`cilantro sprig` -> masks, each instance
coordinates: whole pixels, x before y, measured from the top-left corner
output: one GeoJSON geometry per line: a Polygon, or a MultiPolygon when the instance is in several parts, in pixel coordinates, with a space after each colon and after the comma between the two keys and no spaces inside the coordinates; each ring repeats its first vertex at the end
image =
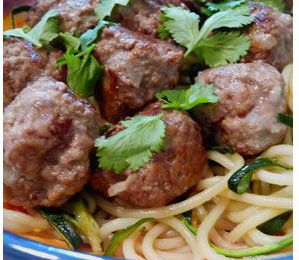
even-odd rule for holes
{"type": "Polygon", "coordinates": [[[95,145],[97,148],[97,156],[99,160],[99,166],[105,170],[112,170],[118,173],[122,172],[128,168],[134,171],[137,170],[151,160],[152,154],[160,151],[164,148],[165,130],[166,126],[162,119],[162,114],[154,116],[136,116],[128,120],[120,122],[125,128],[125,129],[107,138],[101,137],[95,140],[95,145]]]}
{"type": "Polygon", "coordinates": [[[111,15],[114,9],[117,5],[126,6],[129,2],[131,0],[101,0],[101,2],[96,5],[95,11],[97,15],[97,16],[100,21],[107,17],[111,15]]]}
{"type": "Polygon", "coordinates": [[[165,90],[161,92],[156,95],[157,99],[163,104],[162,108],[168,108],[184,110],[189,110],[196,106],[201,105],[199,104],[215,103],[219,100],[215,93],[216,89],[211,85],[207,85],[200,83],[194,83],[191,87],[187,89],[183,89],[165,90]]]}
{"type": "Polygon", "coordinates": [[[159,30],[160,36],[164,38],[169,34],[179,44],[186,47],[185,57],[189,56],[192,53],[198,56],[199,60],[203,59],[205,63],[211,67],[214,67],[236,62],[243,56],[246,54],[250,46],[249,38],[245,35],[240,34],[236,32],[220,33],[214,31],[220,28],[240,28],[251,23],[255,19],[251,16],[249,7],[247,5],[243,5],[237,8],[229,9],[215,13],[207,19],[200,29],[199,28],[200,19],[198,15],[180,7],[170,6],[164,6],[161,8],[162,12],[162,16],[161,16],[163,23],[159,30]]]}
{"type": "Polygon", "coordinates": [[[105,26],[111,23],[102,21],[94,28],[88,30],[79,37],[74,36],[68,32],[64,33],[60,33],[60,38],[66,49],[64,56],[59,58],[56,63],[57,66],[67,65],[68,69],[67,80],[68,85],[74,92],[83,97],[88,97],[93,95],[95,86],[101,75],[103,70],[102,66],[92,54],[92,52],[96,45],[95,45],[104,26],[105,26]]]}
{"type": "Polygon", "coordinates": [[[37,47],[40,48],[46,45],[47,45],[53,40],[59,36],[59,26],[58,13],[53,10],[49,10],[41,19],[32,29],[29,27],[21,28],[17,28],[5,31],[4,33],[4,37],[15,37],[22,38],[28,41],[37,47]]]}

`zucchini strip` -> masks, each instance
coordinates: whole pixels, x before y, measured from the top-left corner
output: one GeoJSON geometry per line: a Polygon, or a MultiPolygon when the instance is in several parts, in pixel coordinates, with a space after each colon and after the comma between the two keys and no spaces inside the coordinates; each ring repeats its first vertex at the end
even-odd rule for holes
{"type": "Polygon", "coordinates": [[[279,113],[278,116],[279,121],[284,124],[292,128],[293,128],[293,117],[294,116],[290,115],[279,113]]]}
{"type": "Polygon", "coordinates": [[[286,169],[292,169],[292,167],[290,167],[279,162],[278,160],[264,157],[259,157],[261,158],[258,158],[252,162],[244,166],[237,171],[229,178],[228,183],[228,187],[233,191],[239,194],[245,193],[246,192],[250,189],[250,185],[252,178],[253,173],[258,169],[267,167],[271,166],[280,167],[286,169]]]}
{"type": "Polygon", "coordinates": [[[259,247],[254,247],[246,249],[241,249],[237,250],[233,249],[227,249],[218,247],[213,244],[211,244],[211,246],[218,254],[233,258],[239,258],[246,257],[263,255],[272,253],[283,249],[293,244],[293,236],[290,236],[290,237],[283,239],[271,244],[259,247]]]}
{"type": "Polygon", "coordinates": [[[78,224],[78,226],[85,238],[91,246],[93,251],[97,253],[102,253],[102,249],[101,244],[102,241],[100,236],[99,227],[97,223],[89,212],[87,207],[84,202],[82,198],[76,197],[68,202],[67,205],[71,210],[78,224]]]}
{"type": "Polygon", "coordinates": [[[192,215],[191,211],[188,211],[182,214],[182,219],[181,219],[182,221],[188,229],[193,235],[196,235],[197,233],[197,228],[192,225],[192,220],[191,213],[192,215]]]}
{"type": "Polygon", "coordinates": [[[78,247],[83,244],[83,241],[80,235],[69,220],[65,219],[65,215],[67,215],[60,210],[56,208],[38,208],[38,210],[41,214],[49,223],[59,235],[67,244],[71,249],[74,249],[78,247]]]}
{"type": "Polygon", "coordinates": [[[275,235],[280,231],[283,226],[288,220],[291,215],[291,212],[289,211],[269,220],[263,224],[258,227],[258,231],[259,230],[266,234],[271,235],[275,235]]]}
{"type": "Polygon", "coordinates": [[[142,225],[147,222],[151,222],[156,220],[153,218],[146,218],[138,221],[134,224],[130,226],[125,229],[119,231],[115,233],[107,249],[106,250],[105,255],[110,256],[112,256],[115,252],[121,243],[133,233],[142,225]]]}

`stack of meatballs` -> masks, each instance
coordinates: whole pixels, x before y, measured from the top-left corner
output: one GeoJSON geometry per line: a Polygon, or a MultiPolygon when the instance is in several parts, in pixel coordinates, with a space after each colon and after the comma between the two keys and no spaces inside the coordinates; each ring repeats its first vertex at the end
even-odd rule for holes
{"type": "MultiPolygon", "coordinates": [[[[112,197],[119,203],[131,207],[149,208],[165,205],[172,202],[191,188],[200,180],[207,166],[205,140],[211,140],[219,146],[232,146],[236,151],[244,156],[255,156],[268,148],[283,141],[288,128],[277,120],[278,113],[285,113],[287,108],[284,98],[284,82],[280,72],[288,64],[292,62],[292,51],[293,25],[292,16],[258,2],[248,3],[255,21],[245,29],[251,41],[251,47],[247,55],[239,63],[200,71],[194,81],[213,85],[219,98],[218,102],[194,110],[192,119],[188,113],[176,110],[162,108],[161,104],[155,101],[155,93],[178,86],[179,76],[183,66],[183,58],[184,50],[171,41],[159,40],[158,29],[161,24],[160,15],[160,6],[168,4],[189,8],[183,0],[132,0],[128,6],[119,8],[114,18],[119,24],[105,26],[93,54],[104,67],[104,73],[96,89],[96,99],[100,108],[101,115],[87,99],[80,98],[66,86],[66,69],[55,67],[56,59],[64,54],[59,50],[46,48],[39,49],[22,39],[9,38],[4,41],[4,183],[5,201],[10,204],[29,208],[37,206],[60,206],[88,183],[103,196],[109,197],[109,188],[117,183],[126,182],[126,188],[112,197]],[[128,169],[119,174],[92,166],[94,158],[94,141],[99,135],[99,125],[103,120],[116,125],[108,134],[116,134],[119,128],[119,121],[134,115],[156,115],[161,114],[166,126],[166,142],[163,150],[153,155],[150,161],[137,171],[128,169]]],[[[55,9],[59,14],[62,31],[80,34],[97,25],[95,7],[99,0],[37,0],[31,10],[29,23],[33,27],[47,11],[55,9]]]]}

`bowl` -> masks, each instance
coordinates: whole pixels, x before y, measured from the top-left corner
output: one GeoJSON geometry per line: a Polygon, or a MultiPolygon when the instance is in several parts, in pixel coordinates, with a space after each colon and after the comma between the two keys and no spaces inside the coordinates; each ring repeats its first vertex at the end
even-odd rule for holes
{"type": "MultiPolygon", "coordinates": [[[[4,231],[3,242],[4,260],[45,260],[45,259],[52,260],[57,260],[61,259],[66,260],[117,260],[114,258],[84,253],[72,250],[60,248],[31,240],[17,235],[9,232],[4,231]]],[[[13,6],[24,4],[31,4],[34,0],[4,0],[4,17],[13,6]]],[[[273,260],[292,260],[294,256],[290,256],[284,257],[277,257],[271,259],[273,260]]]]}

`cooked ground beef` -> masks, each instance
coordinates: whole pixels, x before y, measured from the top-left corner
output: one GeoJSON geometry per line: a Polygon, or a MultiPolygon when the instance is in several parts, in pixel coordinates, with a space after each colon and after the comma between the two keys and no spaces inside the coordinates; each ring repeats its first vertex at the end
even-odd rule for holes
{"type": "Polygon", "coordinates": [[[118,16],[115,17],[117,21],[121,22],[121,25],[134,31],[153,36],[158,37],[158,29],[161,24],[161,18],[160,20],[161,13],[160,8],[164,5],[172,5],[186,7],[183,0],[132,0],[127,6],[119,8],[118,16]]]}
{"type": "Polygon", "coordinates": [[[77,34],[81,34],[88,29],[94,27],[97,23],[94,7],[98,0],[35,0],[35,3],[29,15],[29,24],[32,26],[39,22],[41,18],[47,11],[51,10],[55,10],[59,13],[61,21],[61,30],[77,34]]]}
{"type": "Polygon", "coordinates": [[[288,64],[292,62],[293,56],[293,21],[292,16],[288,15],[261,3],[250,2],[251,12],[255,19],[254,23],[248,28],[248,33],[251,43],[251,47],[247,56],[242,60],[245,62],[250,62],[260,60],[270,64],[280,70],[281,70],[288,64]]]}
{"type": "Polygon", "coordinates": [[[128,204],[134,207],[139,207],[144,208],[161,206],[165,205],[184,193],[198,182],[201,177],[206,164],[205,148],[202,145],[202,139],[199,126],[185,113],[177,110],[162,110],[159,103],[154,103],[149,106],[139,114],[144,115],[155,115],[163,113],[163,119],[166,124],[166,144],[164,150],[159,153],[154,154],[150,162],[145,164],[143,167],[136,171],[127,170],[120,174],[110,171],[106,171],[99,169],[92,177],[91,183],[93,187],[103,195],[108,196],[108,190],[111,186],[125,181],[126,183],[124,190],[116,195],[116,199],[121,203],[128,204]]]}
{"type": "Polygon", "coordinates": [[[262,62],[253,62],[255,63],[237,64],[206,70],[198,74],[196,81],[211,84],[218,90],[216,92],[220,99],[218,103],[198,108],[195,113],[200,122],[205,125],[211,139],[222,145],[227,145],[232,146],[240,153],[244,155],[254,155],[259,153],[271,146],[281,142],[284,138],[287,130],[286,126],[278,121],[278,113],[285,112],[286,108],[286,104],[284,98],[284,83],[281,74],[273,67],[262,62]]]}
{"type": "Polygon", "coordinates": [[[4,180],[5,200],[14,205],[21,205],[27,207],[40,206],[60,206],[71,196],[82,189],[89,177],[89,153],[93,147],[93,143],[98,131],[96,114],[93,108],[85,101],[77,98],[70,92],[65,84],[48,77],[41,77],[24,88],[11,104],[6,107],[4,114],[4,162],[10,170],[4,172],[4,180]]]}
{"type": "Polygon", "coordinates": [[[105,70],[101,85],[99,89],[100,93],[100,103],[102,111],[107,120],[112,122],[116,122],[133,111],[140,108],[153,99],[156,93],[161,90],[171,88],[175,86],[178,80],[179,74],[179,70],[183,62],[183,51],[179,48],[167,42],[150,38],[138,33],[133,32],[120,26],[111,26],[103,30],[100,41],[97,45],[94,52],[94,56],[105,66],[105,70]]]}
{"type": "Polygon", "coordinates": [[[21,40],[14,38],[9,38],[4,41],[4,55],[3,66],[4,74],[3,72],[4,80],[4,106],[7,106],[27,84],[30,81],[41,74],[47,74],[59,80],[64,80],[65,76],[65,72],[63,68],[59,69],[55,67],[56,58],[63,54],[59,51],[54,51],[49,54],[44,50],[38,49],[33,46],[28,41],[21,40]]]}

